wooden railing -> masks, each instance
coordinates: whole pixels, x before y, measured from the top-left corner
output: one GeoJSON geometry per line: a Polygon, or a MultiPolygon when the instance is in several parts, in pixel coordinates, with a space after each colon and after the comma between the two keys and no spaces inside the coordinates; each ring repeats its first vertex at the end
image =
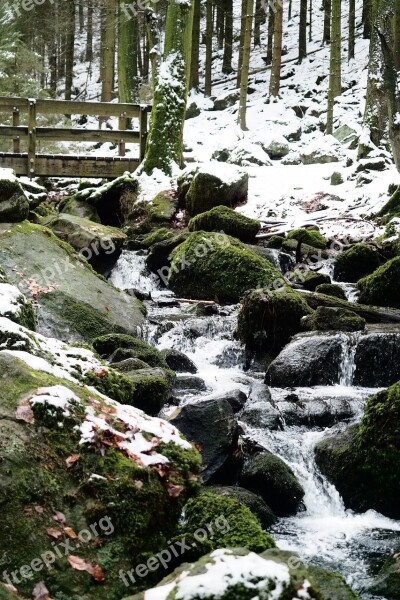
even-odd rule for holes
{"type": "Polygon", "coordinates": [[[144,157],[147,136],[148,114],[151,108],[147,105],[119,104],[96,102],[86,102],[4,97],[0,97],[0,113],[12,113],[12,125],[0,125],[0,139],[12,140],[13,153],[0,152],[0,167],[9,167],[14,169],[18,175],[37,176],[86,177],[97,177],[114,178],[126,171],[134,171],[142,161],[144,157]],[[100,143],[109,142],[118,144],[118,156],[97,157],[86,155],[39,154],[37,150],[38,141],[51,142],[95,142],[100,143]],[[99,117],[99,124],[103,118],[119,117],[119,130],[71,128],[41,127],[37,125],[37,115],[82,115],[99,117]],[[139,144],[139,158],[126,158],[126,143],[139,144]],[[131,119],[138,119],[139,126],[137,130],[127,129],[131,119]],[[27,144],[27,153],[21,153],[21,140],[27,144]],[[21,114],[26,115],[26,125],[21,125],[21,114]]]}

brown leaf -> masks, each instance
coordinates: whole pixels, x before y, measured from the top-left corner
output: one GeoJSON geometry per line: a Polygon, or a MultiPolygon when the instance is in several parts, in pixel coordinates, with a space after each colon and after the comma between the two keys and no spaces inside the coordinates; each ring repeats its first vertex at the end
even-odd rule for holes
{"type": "Polygon", "coordinates": [[[16,419],[23,421],[29,424],[33,424],[35,423],[34,414],[28,400],[26,400],[18,406],[16,413],[16,419]]]}
{"type": "Polygon", "coordinates": [[[72,555],[68,555],[67,559],[73,569],[80,571],[85,571],[91,575],[97,582],[103,582],[105,579],[104,573],[99,565],[92,565],[86,562],[83,558],[72,555]]]}
{"type": "Polygon", "coordinates": [[[43,514],[44,512],[44,508],[42,506],[38,506],[38,505],[34,507],[36,512],[39,514],[43,514]]]}
{"type": "Polygon", "coordinates": [[[72,528],[68,527],[64,527],[64,532],[72,539],[77,539],[78,537],[78,536],[72,528]]]}
{"type": "Polygon", "coordinates": [[[63,535],[63,531],[57,528],[47,528],[46,531],[47,535],[56,539],[57,539],[63,535]]]}
{"type": "Polygon", "coordinates": [[[33,590],[33,600],[51,600],[49,596],[49,592],[46,586],[43,581],[41,581],[36,584],[33,590]]]}
{"type": "Polygon", "coordinates": [[[114,414],[117,412],[115,407],[111,406],[107,406],[105,405],[101,407],[101,412],[108,414],[114,414]]]}
{"type": "Polygon", "coordinates": [[[135,480],[134,482],[135,488],[139,490],[143,488],[144,483],[143,482],[139,480],[135,480]]]}
{"type": "Polygon", "coordinates": [[[67,522],[66,521],[66,518],[64,514],[63,513],[59,511],[55,511],[55,514],[53,515],[53,519],[58,522],[63,523],[67,522]]]}
{"type": "Polygon", "coordinates": [[[73,466],[79,461],[80,457],[80,455],[78,454],[72,454],[65,460],[67,468],[71,468],[73,466]]]}
{"type": "Polygon", "coordinates": [[[175,485],[170,483],[169,485],[168,483],[168,492],[169,496],[175,498],[179,497],[182,492],[184,489],[184,487],[179,485],[175,485]]]}

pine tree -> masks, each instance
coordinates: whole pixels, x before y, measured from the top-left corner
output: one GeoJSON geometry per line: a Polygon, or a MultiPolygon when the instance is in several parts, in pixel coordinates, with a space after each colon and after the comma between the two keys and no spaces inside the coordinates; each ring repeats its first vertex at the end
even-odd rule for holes
{"type": "Polygon", "coordinates": [[[252,30],[254,14],[254,0],[247,0],[246,5],[245,31],[243,49],[243,59],[241,71],[240,97],[239,106],[239,124],[242,130],[246,130],[246,115],[247,93],[251,49],[252,30]]]}
{"type": "Polygon", "coordinates": [[[276,97],[279,95],[280,85],[280,80],[282,57],[283,24],[283,2],[277,2],[274,18],[274,33],[273,50],[271,70],[270,88],[269,90],[270,96],[276,97]]]}
{"type": "MultiPolygon", "coordinates": [[[[138,103],[139,97],[138,58],[139,25],[137,15],[129,16],[129,10],[126,12],[121,9],[124,8],[120,6],[118,25],[118,87],[119,101],[125,103],[138,103]]],[[[120,3],[133,8],[135,7],[135,2],[132,0],[128,3],[124,0],[120,0],[120,3]]]]}
{"type": "Polygon", "coordinates": [[[300,64],[307,55],[307,0],[300,0],[300,11],[299,34],[299,53],[298,58],[300,64]]]}
{"type": "Polygon", "coordinates": [[[334,106],[335,98],[341,95],[341,0],[332,0],[331,29],[330,63],[330,70],[328,96],[328,102],[327,121],[326,134],[333,134],[334,106]]]}

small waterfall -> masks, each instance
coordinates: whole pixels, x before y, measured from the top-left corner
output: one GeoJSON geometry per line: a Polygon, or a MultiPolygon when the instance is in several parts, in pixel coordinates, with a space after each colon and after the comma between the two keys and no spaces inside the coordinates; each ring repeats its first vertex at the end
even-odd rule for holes
{"type": "Polygon", "coordinates": [[[343,343],[343,347],[340,367],[339,368],[339,385],[347,387],[352,387],[354,375],[356,369],[355,358],[357,347],[360,337],[360,331],[355,333],[342,334],[343,343]]]}
{"type": "Polygon", "coordinates": [[[146,265],[146,255],[139,251],[130,251],[124,250],[117,262],[110,276],[109,281],[116,287],[123,290],[131,289],[135,289],[145,294],[161,289],[161,285],[157,276],[149,272],[146,265]]]}

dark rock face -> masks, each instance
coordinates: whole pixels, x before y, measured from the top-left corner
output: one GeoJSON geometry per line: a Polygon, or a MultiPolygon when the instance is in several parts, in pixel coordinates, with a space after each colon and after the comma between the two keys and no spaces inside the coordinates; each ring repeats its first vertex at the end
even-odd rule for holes
{"type": "Polygon", "coordinates": [[[389,386],[400,380],[400,333],[372,333],[361,337],[358,343],[355,358],[356,367],[354,377],[354,385],[368,387],[382,387],[389,386]]]}
{"type": "Polygon", "coordinates": [[[174,393],[179,396],[182,396],[183,393],[188,394],[195,394],[199,392],[206,391],[207,387],[203,379],[195,375],[178,374],[175,382],[174,389],[174,393]]]}
{"type": "Polygon", "coordinates": [[[353,312],[346,309],[319,306],[313,314],[305,317],[302,321],[303,328],[311,331],[315,330],[322,331],[330,331],[334,330],[338,331],[349,332],[361,331],[365,329],[366,325],[365,319],[353,312]]]}
{"type": "Polygon", "coordinates": [[[198,445],[203,459],[203,467],[202,474],[204,482],[208,482],[218,474],[231,457],[237,446],[238,434],[238,426],[231,405],[225,400],[207,400],[194,404],[188,404],[176,410],[169,420],[185,435],[188,440],[198,445]]]}
{"type": "Polygon", "coordinates": [[[332,335],[314,335],[308,336],[300,335],[295,338],[279,355],[269,366],[266,376],[266,384],[277,387],[304,387],[320,385],[332,385],[339,382],[339,370],[342,354],[342,337],[332,335]]]}
{"type": "Polygon", "coordinates": [[[278,457],[269,452],[263,452],[251,458],[245,466],[238,482],[244,487],[252,491],[260,494],[265,501],[278,516],[288,516],[296,513],[299,508],[304,495],[304,491],[290,467],[278,457]]]}
{"type": "Polygon", "coordinates": [[[400,548],[397,548],[385,562],[375,581],[369,589],[368,587],[368,591],[379,596],[381,596],[390,600],[397,600],[400,596],[400,548]]]}
{"type": "Polygon", "coordinates": [[[195,374],[198,370],[196,366],[192,360],[183,353],[177,350],[173,349],[167,349],[161,351],[161,355],[164,359],[168,367],[174,371],[178,372],[195,374]]]}
{"type": "Polygon", "coordinates": [[[231,406],[234,413],[239,412],[245,405],[247,398],[245,393],[239,389],[234,389],[230,391],[223,394],[217,395],[207,399],[210,399],[220,401],[227,401],[231,406]]]}
{"type": "Polygon", "coordinates": [[[13,223],[22,221],[28,218],[29,212],[29,202],[21,186],[17,180],[13,181],[5,179],[0,179],[0,223],[13,223]]]}

